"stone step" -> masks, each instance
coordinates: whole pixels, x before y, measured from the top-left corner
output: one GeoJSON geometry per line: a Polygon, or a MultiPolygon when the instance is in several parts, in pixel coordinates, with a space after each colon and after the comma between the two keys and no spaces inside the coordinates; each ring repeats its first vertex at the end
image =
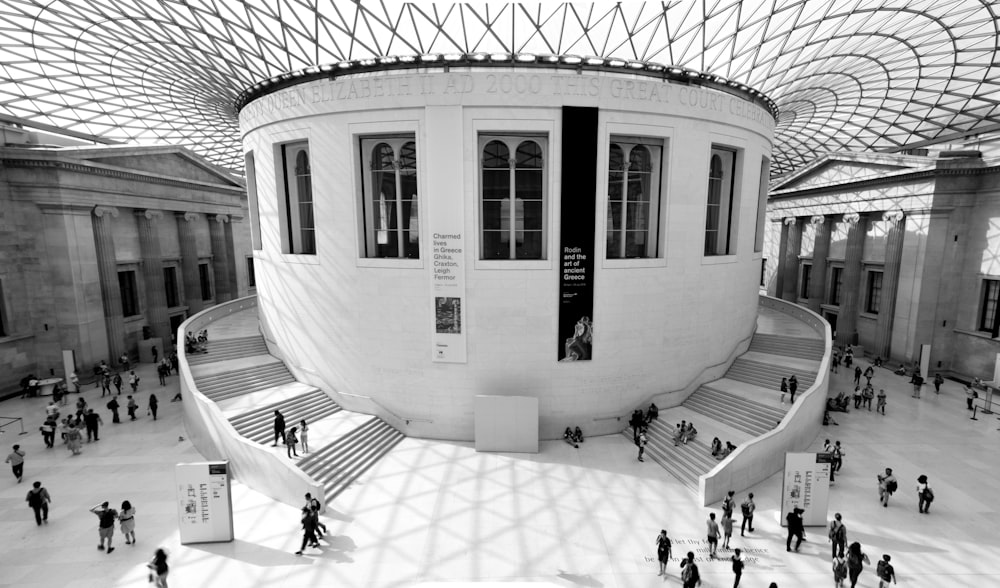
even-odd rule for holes
{"type": "Polygon", "coordinates": [[[273,430],[274,410],[280,410],[285,419],[286,429],[295,426],[299,426],[300,420],[305,420],[309,423],[314,423],[341,410],[341,407],[320,390],[317,389],[311,393],[262,407],[254,411],[229,420],[241,435],[253,441],[263,444],[273,441],[274,429],[273,430]]]}

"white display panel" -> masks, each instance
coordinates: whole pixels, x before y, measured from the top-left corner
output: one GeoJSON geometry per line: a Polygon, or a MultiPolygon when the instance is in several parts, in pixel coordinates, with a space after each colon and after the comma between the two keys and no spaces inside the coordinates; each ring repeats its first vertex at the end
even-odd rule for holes
{"type": "Polygon", "coordinates": [[[832,454],[824,453],[786,453],[782,489],[781,525],[787,527],[786,514],[796,507],[804,509],[803,520],[805,526],[825,526],[827,522],[829,495],[830,471],[832,464],[832,454]]]}
{"type": "Polygon", "coordinates": [[[538,415],[538,399],[533,397],[495,396],[477,395],[475,399],[475,446],[477,451],[528,453],[537,453],[539,436],[538,415]]]}
{"type": "Polygon", "coordinates": [[[180,540],[181,544],[232,541],[234,537],[233,526],[230,470],[228,461],[177,464],[175,470],[177,494],[180,540]]]}

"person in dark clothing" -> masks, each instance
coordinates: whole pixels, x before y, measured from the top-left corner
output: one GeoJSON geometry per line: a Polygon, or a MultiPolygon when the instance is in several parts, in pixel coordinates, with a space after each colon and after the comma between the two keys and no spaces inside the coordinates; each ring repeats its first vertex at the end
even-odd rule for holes
{"type": "Polygon", "coordinates": [[[629,424],[633,430],[633,440],[636,445],[638,445],[639,433],[645,423],[643,415],[641,410],[635,409],[629,422],[629,424]]]}
{"type": "Polygon", "coordinates": [[[796,376],[794,374],[789,377],[788,382],[789,389],[790,395],[790,403],[794,403],[794,399],[797,389],[798,385],[796,376]]]}
{"type": "Polygon", "coordinates": [[[152,346],[151,348],[151,352],[153,357],[153,363],[157,363],[158,361],[158,350],[156,346],[152,346]]]}
{"type": "Polygon", "coordinates": [[[854,370],[854,383],[856,386],[860,386],[860,381],[862,374],[862,370],[860,366],[856,366],[854,370]]]}
{"type": "Polygon", "coordinates": [[[694,561],[694,553],[689,551],[686,558],[681,561],[680,565],[682,569],[681,577],[683,584],[683,588],[693,588],[697,585],[701,584],[700,574],[697,565],[694,561]]]}
{"type": "Polygon", "coordinates": [[[117,400],[116,397],[112,397],[110,401],[108,402],[107,407],[112,412],[113,418],[112,423],[121,423],[118,411],[120,405],[117,400]]]}
{"type": "Polygon", "coordinates": [[[104,424],[98,413],[95,413],[93,409],[88,409],[84,416],[84,420],[87,432],[87,438],[88,442],[92,441],[99,441],[99,425],[104,424]]]}
{"type": "Polygon", "coordinates": [[[30,508],[33,509],[37,525],[41,526],[43,523],[47,524],[48,510],[48,503],[51,502],[51,498],[47,490],[43,487],[39,481],[34,481],[32,489],[28,491],[26,498],[30,508]]]}
{"type": "Polygon", "coordinates": [[[150,394],[148,408],[149,412],[153,415],[154,422],[157,418],[158,404],[158,400],[155,394],[150,394]]]}
{"type": "Polygon", "coordinates": [[[804,536],[804,526],[802,517],[803,509],[796,507],[786,515],[787,528],[786,551],[792,551],[791,542],[794,536],[796,539],[795,550],[797,553],[804,536]]]}
{"type": "Polygon", "coordinates": [[[116,389],[118,395],[120,395],[123,382],[120,374],[116,372],[112,380],[112,382],[116,389]]]}
{"type": "Polygon", "coordinates": [[[273,425],[274,429],[274,441],[273,446],[277,447],[279,437],[284,445],[285,441],[285,421],[283,416],[278,409],[273,412],[275,416],[273,425]]]}
{"type": "Polygon", "coordinates": [[[320,545],[316,536],[316,532],[318,520],[318,514],[308,507],[303,507],[301,520],[303,531],[303,539],[301,547],[295,554],[301,556],[307,545],[313,547],[319,547],[320,545]]]}

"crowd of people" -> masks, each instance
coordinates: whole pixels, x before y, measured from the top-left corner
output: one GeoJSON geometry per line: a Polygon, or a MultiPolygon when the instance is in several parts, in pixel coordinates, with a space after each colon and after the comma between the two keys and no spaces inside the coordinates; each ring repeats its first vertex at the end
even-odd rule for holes
{"type": "Polygon", "coordinates": [[[297,450],[300,446],[303,454],[309,453],[308,436],[309,427],[306,420],[302,419],[298,426],[286,427],[284,415],[278,409],[274,409],[274,416],[273,426],[274,434],[274,442],[272,446],[277,447],[280,438],[281,443],[286,447],[288,458],[299,457],[297,450]]]}

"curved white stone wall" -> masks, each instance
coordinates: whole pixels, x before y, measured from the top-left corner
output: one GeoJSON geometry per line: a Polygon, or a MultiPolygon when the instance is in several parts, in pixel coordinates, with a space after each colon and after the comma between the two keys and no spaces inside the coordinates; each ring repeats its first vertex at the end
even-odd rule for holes
{"type": "Polygon", "coordinates": [[[554,70],[509,68],[477,71],[393,71],[303,83],[250,102],[240,115],[245,150],[253,154],[261,249],[255,252],[256,284],[264,330],[295,375],[332,393],[349,409],[384,413],[409,435],[466,440],[473,438],[473,398],[479,394],[525,395],[538,397],[542,437],[556,437],[569,424],[593,433],[609,432],[623,425],[602,417],[624,414],[659,393],[684,388],[704,367],[724,360],[754,329],[761,260],[757,240],[762,161],[770,153],[773,119],[764,109],[741,97],[709,89],[609,72],[566,73],[554,70]],[[480,137],[520,134],[542,137],[545,172],[544,260],[481,260],[480,137]],[[365,137],[396,133],[411,134],[416,144],[420,259],[365,258],[362,160],[359,147],[365,137]],[[605,252],[609,145],[613,138],[638,137],[661,145],[658,252],[649,259],[608,259],[605,252]],[[568,334],[559,329],[562,209],[573,204],[561,191],[565,173],[595,174],[597,190],[594,214],[593,353],[591,361],[560,362],[557,353],[568,334]],[[316,255],[283,254],[286,189],[281,171],[281,144],[308,141],[316,228],[316,255]],[[734,220],[730,255],[704,256],[709,166],[713,145],[736,152],[734,220]],[[563,105],[597,108],[597,165],[577,166],[563,161],[563,105]],[[435,294],[451,296],[462,296],[462,336],[443,338],[435,333],[435,294]],[[449,249],[458,288],[435,278],[434,235],[449,249]]]}

